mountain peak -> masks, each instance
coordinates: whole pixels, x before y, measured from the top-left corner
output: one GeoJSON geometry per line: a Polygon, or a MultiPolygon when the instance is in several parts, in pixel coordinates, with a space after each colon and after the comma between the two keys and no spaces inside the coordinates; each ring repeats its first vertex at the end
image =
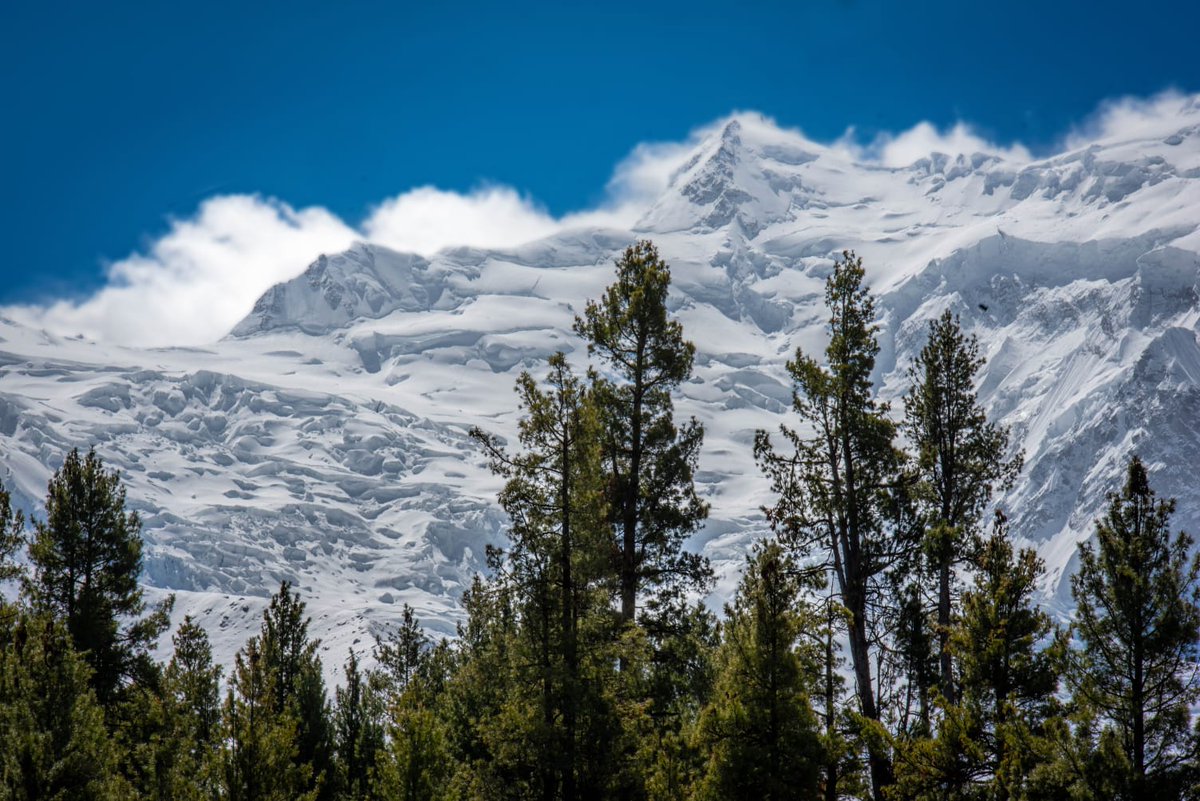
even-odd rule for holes
{"type": "Polygon", "coordinates": [[[666,193],[641,219],[638,228],[659,232],[681,230],[711,231],[735,225],[752,237],[766,225],[785,219],[792,202],[792,193],[802,186],[795,169],[818,157],[810,143],[797,134],[781,129],[761,115],[743,113],[731,117],[716,126],[700,140],[692,154],[672,176],[666,193]]]}
{"type": "Polygon", "coordinates": [[[413,311],[429,309],[440,299],[446,284],[439,275],[430,271],[430,262],[418,255],[401,253],[379,246],[359,242],[340,254],[320,256],[298,277],[274,286],[260,297],[250,314],[234,327],[230,336],[243,337],[278,329],[296,329],[308,334],[319,335],[362,318],[380,318],[396,310],[413,311]]]}

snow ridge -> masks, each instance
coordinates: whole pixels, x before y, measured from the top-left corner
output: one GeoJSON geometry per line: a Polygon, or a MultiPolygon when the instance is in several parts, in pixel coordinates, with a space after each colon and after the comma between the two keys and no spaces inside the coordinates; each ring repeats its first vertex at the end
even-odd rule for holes
{"type": "Polygon", "coordinates": [[[751,457],[752,432],[785,422],[791,394],[784,365],[798,346],[818,354],[824,343],[823,282],[840,250],[855,249],[864,259],[883,322],[876,381],[895,410],[929,322],[949,307],[980,340],[987,359],[979,388],[982,401],[1025,453],[1025,470],[1003,503],[1018,534],[1047,560],[1046,601],[1063,612],[1075,552],[1132,451],[1141,454],[1161,495],[1179,498],[1178,527],[1200,532],[1200,490],[1181,467],[1200,461],[1200,287],[1200,103],[1191,102],[1170,129],[1155,128],[1139,138],[1090,142],[1051,158],[1021,164],[993,154],[930,155],[898,170],[862,162],[848,150],[816,144],[753,115],[737,115],[711,131],[631,231],[581,228],[508,250],[450,249],[428,259],[367,243],[317,259],[300,275],[269,290],[229,336],[207,348],[140,350],[61,338],[0,319],[0,478],[32,509],[68,447],[94,445],[123,475],[146,527],[146,586],[179,593],[178,614],[193,613],[215,633],[220,658],[227,659],[254,627],[264,600],[284,578],[300,586],[335,669],[347,647],[368,648],[368,633],[394,621],[399,603],[411,603],[431,631],[450,635],[459,616],[458,600],[488,543],[502,541],[505,522],[493,499],[499,487],[465,433],[474,424],[511,438],[518,420],[512,386],[521,369],[538,373],[556,349],[582,367],[587,350],[572,331],[573,316],[611,280],[613,258],[637,237],[651,237],[673,269],[671,307],[697,347],[696,377],[682,388],[677,409],[702,421],[707,432],[698,478],[713,515],[692,544],[712,557],[722,575],[714,601],[730,592],[749,543],[766,529],[758,507],[770,499],[751,457]]]}

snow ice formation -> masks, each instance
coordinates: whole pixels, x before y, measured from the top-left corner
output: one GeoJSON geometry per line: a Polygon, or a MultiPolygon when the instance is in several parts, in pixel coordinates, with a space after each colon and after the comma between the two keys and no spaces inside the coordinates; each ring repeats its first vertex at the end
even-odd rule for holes
{"type": "Polygon", "coordinates": [[[707,431],[698,478],[713,514],[691,545],[710,556],[721,572],[714,604],[729,594],[749,543],[766,529],[759,507],[770,498],[750,453],[753,431],[789,421],[790,388],[784,365],[799,345],[812,354],[824,345],[823,282],[843,248],[862,255],[883,318],[877,384],[898,414],[908,368],[932,319],[949,307],[980,340],[987,358],[978,390],[992,417],[1011,427],[1026,464],[1016,486],[1001,500],[1016,533],[1046,560],[1045,601],[1064,612],[1073,557],[1132,451],[1141,454],[1161,495],[1179,498],[1175,524],[1200,535],[1200,381],[1197,287],[1200,270],[1200,101],[1190,100],[1169,135],[1086,143],[1050,158],[1017,164],[987,153],[952,157],[934,153],[904,168],[884,168],[749,115],[733,116],[704,139],[632,230],[578,229],[508,250],[448,249],[428,259],[368,244],[318,258],[301,275],[268,291],[226,338],[209,347],[141,350],[61,337],[0,320],[0,476],[23,506],[37,510],[48,477],[71,446],[93,446],[122,474],[145,529],[147,587],[178,594],[177,615],[192,613],[209,629],[225,662],[258,625],[259,611],[282,578],[296,582],[309,606],[332,676],[348,647],[369,650],[370,634],[395,621],[402,603],[412,604],[432,634],[453,634],[461,592],[480,565],[485,544],[503,540],[505,520],[494,499],[499,486],[465,432],[474,424],[512,438],[518,417],[512,385],[520,370],[539,372],[556,349],[583,365],[587,350],[572,330],[573,316],[612,279],[614,257],[636,238],[651,237],[673,269],[671,308],[697,347],[696,374],[676,398],[679,415],[699,417],[707,431]]]}

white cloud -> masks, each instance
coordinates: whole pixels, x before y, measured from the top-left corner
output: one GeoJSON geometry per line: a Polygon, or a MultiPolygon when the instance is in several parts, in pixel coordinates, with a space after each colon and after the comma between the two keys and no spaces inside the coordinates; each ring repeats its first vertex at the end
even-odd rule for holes
{"type": "MultiPolygon", "coordinates": [[[[723,127],[728,118],[697,129],[683,142],[638,145],[615,169],[598,206],[555,218],[534,200],[504,186],[488,186],[464,194],[423,186],[380,202],[360,225],[354,227],[321,207],[296,210],[279,201],[255,196],[217,196],[204,202],[193,217],[172,221],[169,230],[144,251],[108,265],[108,285],[84,300],[0,309],[7,316],[61,334],[83,334],[100,340],[146,346],[203,344],[220,338],[243,317],[266,288],[297,275],[320,254],[340,251],[361,239],[427,255],[448,246],[509,247],[580,225],[631,228],[668,186],[671,177],[705,138],[723,127]]],[[[924,121],[903,132],[880,135],[864,146],[856,140],[853,129],[825,148],[852,160],[901,168],[935,152],[954,155],[984,152],[1022,163],[1032,158],[1024,145],[995,145],[961,121],[945,131],[924,121]]],[[[1064,147],[1074,148],[1090,142],[1168,135],[1189,121],[1200,122],[1200,97],[1167,92],[1148,99],[1127,98],[1107,103],[1065,139],[1064,147]]],[[[783,132],[765,116],[741,114],[744,123],[768,127],[781,137],[804,136],[797,131],[783,132]]]]}
{"type": "Polygon", "coordinates": [[[1106,101],[1100,105],[1099,109],[1071,131],[1065,141],[1066,149],[1074,149],[1098,142],[1111,143],[1170,136],[1186,126],[1200,124],[1200,95],[1187,95],[1174,90],[1168,90],[1148,98],[1124,97],[1106,101]]]}
{"type": "Polygon", "coordinates": [[[560,223],[531,200],[506,187],[488,187],[465,195],[429,187],[421,187],[386,200],[374,209],[362,226],[365,239],[402,251],[430,254],[451,245],[463,245],[483,247],[508,247],[550,235],[558,229],[560,223]]]}
{"type": "Polygon", "coordinates": [[[694,143],[641,145],[617,165],[606,189],[606,200],[596,208],[555,218],[534,201],[505,186],[489,186],[464,194],[422,186],[379,203],[357,229],[323,208],[294,209],[278,200],[244,195],[220,196],[207,199],[192,218],[172,221],[169,230],[143,253],[136,253],[107,267],[107,286],[82,301],[63,300],[40,306],[7,307],[3,312],[18,321],[64,335],[82,334],[97,340],[142,346],[199,345],[217,341],[248,313],[259,296],[276,283],[294,278],[320,254],[342,251],[359,239],[428,256],[449,246],[511,247],[573,227],[592,226],[631,227],[649,204],[666,188],[670,176],[694,143]]]}
{"type": "Polygon", "coordinates": [[[877,163],[887,167],[901,168],[938,152],[952,157],[961,155],[968,156],[978,153],[993,155],[1015,162],[1028,162],[1033,156],[1020,142],[1007,147],[988,141],[962,121],[943,131],[939,131],[931,122],[923,121],[900,133],[881,133],[869,144],[862,146],[856,142],[854,128],[850,129],[835,143],[836,147],[857,160],[877,163]]]}
{"type": "Polygon", "coordinates": [[[80,334],[111,342],[151,346],[204,344],[220,338],[251,308],[256,298],[272,285],[295,276],[319,253],[343,251],[359,237],[357,233],[328,211],[316,207],[297,211],[278,201],[234,194],[205,200],[193,218],[172,221],[169,231],[153,243],[147,252],[132,255],[108,266],[108,285],[82,302],[61,301],[45,306],[13,307],[4,311],[13,318],[61,334],[80,334]]]}

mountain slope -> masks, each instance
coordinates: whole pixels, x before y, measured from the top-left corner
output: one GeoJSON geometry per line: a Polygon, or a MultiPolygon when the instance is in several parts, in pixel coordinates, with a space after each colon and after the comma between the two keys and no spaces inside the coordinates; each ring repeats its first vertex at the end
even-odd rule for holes
{"type": "Polygon", "coordinates": [[[993,416],[1011,427],[1027,466],[1004,503],[1017,534],[1036,545],[1048,562],[1047,602],[1061,606],[1074,552],[1132,449],[1143,455],[1162,494],[1179,497],[1178,525],[1200,531],[1200,493],[1184,469],[1200,449],[1200,355],[1196,285],[1200,266],[1200,103],[1192,101],[1170,133],[1128,141],[1097,141],[1048,159],[1017,165],[994,155],[930,156],[902,169],[884,169],[746,114],[731,118],[704,139],[632,230],[579,229],[509,250],[450,249],[427,259],[368,244],[317,259],[299,277],[270,289],[227,338],[206,348],[139,350],[61,338],[0,321],[0,473],[26,506],[34,506],[67,447],[93,445],[122,472],[145,523],[148,586],[179,592],[179,611],[195,613],[216,633],[225,658],[255,626],[263,599],[286,577],[301,586],[336,662],[346,646],[367,647],[366,632],[394,620],[399,602],[412,603],[432,631],[452,633],[460,594],[489,542],[501,541],[505,522],[494,501],[498,486],[465,434],[472,424],[512,437],[517,419],[512,383],[523,368],[537,372],[556,349],[583,366],[587,350],[570,329],[575,314],[611,280],[613,257],[638,237],[652,237],[673,269],[672,308],[697,346],[696,377],[681,390],[679,413],[698,417],[708,429],[699,478],[713,515],[695,541],[723,570],[717,598],[728,592],[749,542],[765,530],[758,507],[769,499],[749,451],[754,430],[786,422],[790,391],[784,365],[798,346],[816,354],[823,346],[823,285],[835,254],[848,247],[862,255],[882,313],[879,390],[898,410],[908,364],[923,343],[927,322],[950,307],[980,339],[987,357],[979,392],[993,416]]]}

